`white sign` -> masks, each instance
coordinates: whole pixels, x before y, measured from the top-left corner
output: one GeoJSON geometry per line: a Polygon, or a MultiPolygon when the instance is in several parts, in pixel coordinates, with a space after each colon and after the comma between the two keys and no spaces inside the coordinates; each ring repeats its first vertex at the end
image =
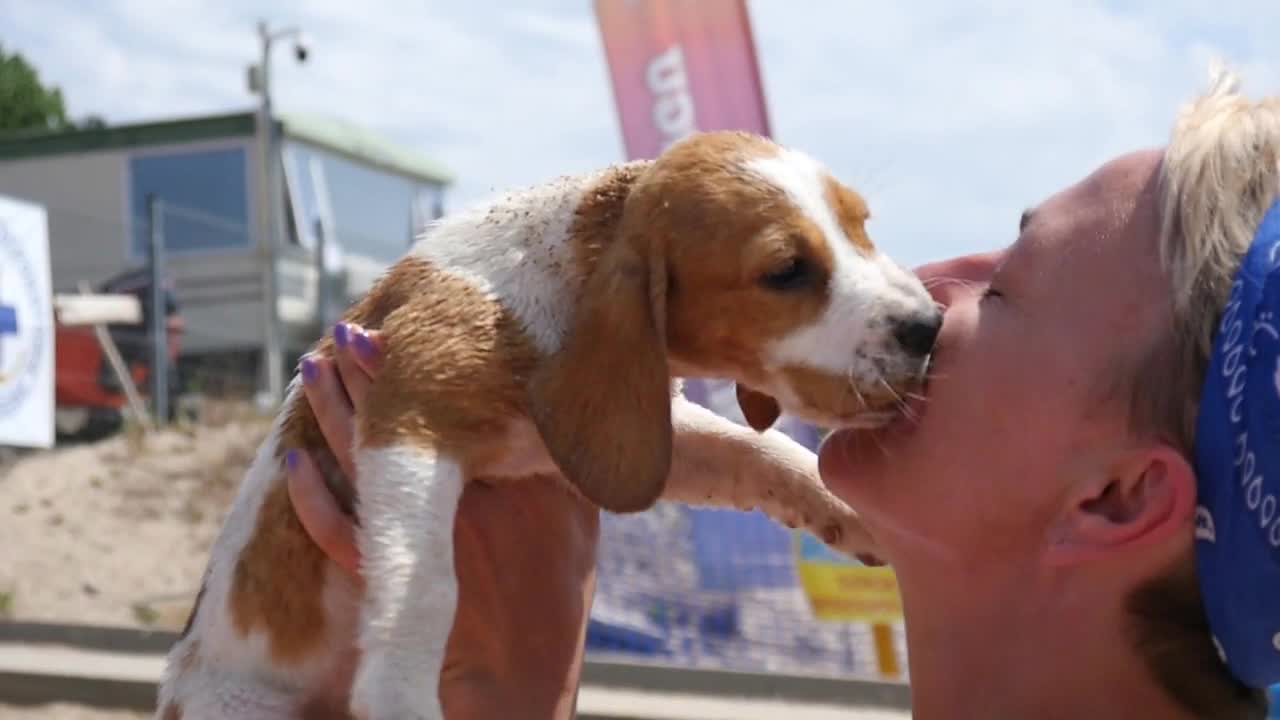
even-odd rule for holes
{"type": "Polygon", "coordinates": [[[54,444],[54,346],[55,330],[52,299],[47,216],[45,207],[0,195],[0,445],[49,448],[54,444]]]}

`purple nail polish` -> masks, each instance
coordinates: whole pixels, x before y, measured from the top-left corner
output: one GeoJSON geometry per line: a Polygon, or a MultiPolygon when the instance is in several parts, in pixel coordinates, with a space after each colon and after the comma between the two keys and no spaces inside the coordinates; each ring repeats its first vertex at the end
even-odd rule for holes
{"type": "Polygon", "coordinates": [[[346,323],[338,323],[335,327],[334,334],[337,345],[341,348],[345,348],[349,342],[348,329],[346,323]]]}
{"type": "Polygon", "coordinates": [[[287,466],[290,471],[295,471],[297,468],[299,460],[298,455],[298,451],[291,449],[286,453],[286,462],[287,466]]]}
{"type": "Polygon", "coordinates": [[[360,356],[366,359],[374,359],[377,355],[378,351],[372,339],[364,332],[354,333],[353,344],[360,356]]]}
{"type": "Polygon", "coordinates": [[[302,360],[301,366],[304,383],[311,384],[318,378],[318,369],[313,359],[308,356],[302,360]]]}

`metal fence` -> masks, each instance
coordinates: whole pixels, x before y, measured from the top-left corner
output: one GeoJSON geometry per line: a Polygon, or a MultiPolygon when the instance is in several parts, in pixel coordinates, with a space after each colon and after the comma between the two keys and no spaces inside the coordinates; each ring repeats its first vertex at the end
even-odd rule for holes
{"type": "MultiPolygon", "coordinates": [[[[815,618],[798,577],[794,532],[757,511],[698,508],[662,502],[650,511],[632,515],[604,515],[596,592],[587,649],[601,657],[641,658],[685,667],[861,677],[880,677],[880,661],[869,624],[822,621],[815,618]]],[[[712,392],[693,386],[686,395],[741,423],[736,411],[713,399],[733,396],[728,383],[709,383],[712,392]]],[[[816,448],[818,432],[793,422],[782,428],[811,448],[816,448]]],[[[898,668],[905,668],[905,645],[900,626],[892,629],[898,668]]]]}

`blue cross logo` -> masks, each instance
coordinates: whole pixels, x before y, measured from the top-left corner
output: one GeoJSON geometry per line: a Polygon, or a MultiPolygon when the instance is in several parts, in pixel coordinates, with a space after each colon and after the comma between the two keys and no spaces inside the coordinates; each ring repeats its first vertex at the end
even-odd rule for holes
{"type": "Polygon", "coordinates": [[[45,354],[46,344],[51,345],[53,327],[44,328],[40,318],[42,304],[48,302],[37,283],[38,277],[32,274],[30,264],[4,221],[9,219],[0,214],[0,286],[0,343],[0,416],[6,415],[26,400],[38,374],[40,361],[49,359],[45,354]]]}
{"type": "Polygon", "coordinates": [[[16,336],[18,332],[18,326],[16,308],[10,305],[4,305],[2,300],[0,300],[0,367],[3,366],[5,338],[9,336],[16,336]]]}

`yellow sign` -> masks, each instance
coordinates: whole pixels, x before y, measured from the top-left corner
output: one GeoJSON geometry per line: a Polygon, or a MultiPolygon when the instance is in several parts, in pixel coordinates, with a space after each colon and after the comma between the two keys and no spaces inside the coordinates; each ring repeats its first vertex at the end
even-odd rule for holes
{"type": "Polygon", "coordinates": [[[839,555],[808,533],[798,532],[796,537],[797,569],[802,587],[808,598],[815,617],[826,621],[884,624],[901,622],[904,616],[896,578],[890,567],[869,567],[839,555]]]}

